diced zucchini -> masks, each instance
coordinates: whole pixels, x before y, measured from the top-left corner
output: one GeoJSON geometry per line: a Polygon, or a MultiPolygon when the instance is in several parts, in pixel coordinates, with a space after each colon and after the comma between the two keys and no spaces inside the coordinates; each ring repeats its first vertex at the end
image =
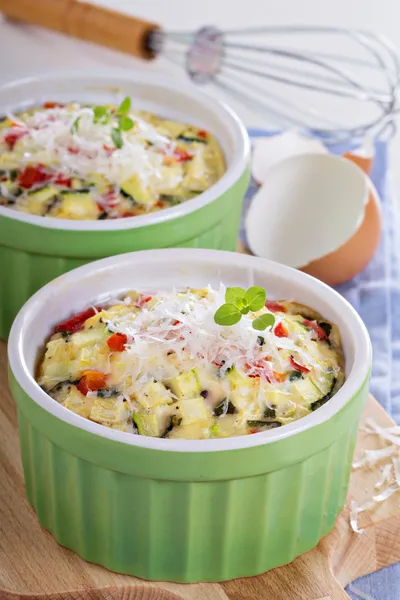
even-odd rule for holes
{"type": "Polygon", "coordinates": [[[245,435],[248,433],[248,427],[246,422],[243,423],[236,415],[230,414],[225,415],[225,416],[218,418],[214,424],[211,428],[211,433],[213,437],[220,437],[224,438],[236,436],[245,435]]]}
{"type": "Polygon", "coordinates": [[[155,409],[150,413],[134,413],[132,417],[140,435],[144,435],[152,437],[160,437],[165,434],[166,430],[170,423],[171,417],[171,410],[169,407],[161,406],[155,409]]]}
{"type": "Polygon", "coordinates": [[[256,400],[259,390],[259,382],[257,378],[251,378],[243,376],[233,367],[226,375],[231,387],[230,398],[235,407],[239,410],[247,410],[253,406],[256,400]]]}
{"type": "Polygon", "coordinates": [[[325,378],[324,378],[323,382],[318,381],[318,385],[321,391],[322,396],[311,404],[311,410],[315,410],[324,404],[334,395],[335,391],[336,382],[336,378],[333,373],[331,374],[326,374],[325,378]]]}
{"type": "Polygon", "coordinates": [[[58,192],[57,188],[51,186],[47,186],[38,190],[28,193],[26,197],[27,207],[28,211],[33,214],[37,214],[43,216],[47,213],[49,206],[51,202],[56,196],[58,192]]]}
{"type": "MultiPolygon", "coordinates": [[[[200,395],[201,388],[197,374],[195,370],[192,370],[187,373],[178,376],[172,379],[167,382],[168,386],[174,395],[180,400],[182,400],[197,397],[200,395]]],[[[203,404],[204,404],[203,398],[201,399],[203,404]]]]}
{"type": "Polygon", "coordinates": [[[68,393],[61,403],[64,407],[85,418],[88,418],[91,413],[94,401],[94,399],[85,396],[77,389],[75,385],[71,385],[68,393]]]}
{"type": "Polygon", "coordinates": [[[293,392],[296,396],[296,402],[301,405],[308,407],[310,407],[313,402],[320,400],[324,395],[314,384],[311,378],[307,377],[302,379],[297,380],[293,385],[293,392]]]}
{"type": "Polygon", "coordinates": [[[287,403],[291,399],[291,395],[283,391],[277,390],[268,390],[265,394],[268,406],[280,407],[287,403]]]}
{"type": "Polygon", "coordinates": [[[335,376],[333,372],[323,372],[319,378],[311,376],[310,378],[316,388],[319,389],[321,395],[324,396],[331,392],[332,389],[335,384],[336,380],[335,376]]]}
{"type": "Polygon", "coordinates": [[[80,331],[73,334],[72,341],[79,349],[87,345],[105,341],[109,335],[109,333],[105,326],[99,328],[85,329],[80,331]]]}
{"type": "Polygon", "coordinates": [[[135,398],[140,405],[145,409],[151,409],[159,405],[164,405],[172,403],[172,399],[171,395],[169,391],[162,383],[158,382],[152,382],[145,385],[140,391],[136,393],[135,398]]]}
{"type": "Polygon", "coordinates": [[[279,421],[274,421],[252,420],[248,420],[247,423],[250,429],[251,430],[259,432],[268,430],[276,428],[281,426],[283,424],[279,421]]]}
{"type": "Polygon", "coordinates": [[[127,425],[129,422],[131,417],[128,403],[122,401],[115,395],[108,398],[95,398],[90,412],[89,419],[100,424],[124,431],[127,431],[127,425]]]}
{"type": "Polygon", "coordinates": [[[100,212],[95,200],[91,194],[86,192],[82,193],[71,192],[62,194],[62,201],[59,209],[57,215],[59,218],[88,220],[97,219],[100,212]]]}
{"type": "Polygon", "coordinates": [[[188,161],[187,165],[187,173],[184,179],[184,185],[186,188],[196,192],[201,192],[208,188],[208,180],[206,174],[206,169],[203,158],[200,154],[196,154],[192,160],[188,161]]]}
{"type": "Polygon", "coordinates": [[[203,367],[199,366],[196,371],[202,392],[204,398],[206,398],[210,405],[215,406],[225,399],[227,395],[227,391],[223,384],[214,375],[209,372],[203,367]]]}
{"type": "Polygon", "coordinates": [[[179,411],[179,415],[182,419],[182,425],[186,425],[194,423],[202,423],[204,427],[211,419],[211,415],[204,403],[204,399],[200,396],[201,397],[186,399],[181,401],[176,405],[179,411]]]}
{"type": "Polygon", "coordinates": [[[141,183],[138,178],[135,176],[130,179],[123,182],[120,187],[123,192],[132,198],[135,202],[139,203],[144,204],[151,202],[154,198],[152,194],[148,190],[144,189],[141,183]]]}
{"type": "Polygon", "coordinates": [[[46,390],[50,390],[61,381],[71,380],[74,361],[76,357],[76,350],[70,343],[66,343],[62,337],[48,342],[44,359],[42,363],[39,383],[46,390]]]}
{"type": "Polygon", "coordinates": [[[194,424],[181,425],[177,427],[174,427],[168,435],[168,439],[207,439],[211,437],[211,430],[208,424],[204,426],[202,423],[192,423],[194,424]]]}
{"type": "Polygon", "coordinates": [[[76,178],[72,178],[71,181],[71,186],[74,191],[73,193],[78,193],[89,192],[90,190],[90,184],[81,179],[76,178]]]}

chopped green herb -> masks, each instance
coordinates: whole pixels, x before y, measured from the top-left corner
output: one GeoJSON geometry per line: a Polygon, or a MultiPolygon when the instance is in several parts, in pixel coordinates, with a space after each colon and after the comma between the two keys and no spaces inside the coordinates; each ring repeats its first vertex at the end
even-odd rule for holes
{"type": "MultiPolygon", "coordinates": [[[[266,299],[266,292],[263,288],[256,286],[252,286],[246,291],[240,287],[231,287],[226,289],[225,299],[226,301],[216,312],[214,316],[215,322],[220,325],[227,326],[233,325],[240,321],[242,315],[247,315],[250,311],[255,312],[264,307],[266,299]]],[[[270,313],[259,316],[253,320],[252,327],[257,330],[263,330],[270,326],[272,327],[275,322],[274,316],[270,313]]]]}
{"type": "Polygon", "coordinates": [[[289,375],[289,381],[292,382],[303,378],[303,374],[299,371],[295,370],[292,370],[289,375]]]}
{"type": "Polygon", "coordinates": [[[257,341],[258,345],[263,346],[265,343],[265,338],[262,336],[257,336],[257,341]]]}
{"type": "Polygon", "coordinates": [[[101,389],[97,390],[97,397],[102,398],[109,398],[117,393],[118,392],[114,389],[101,389]]]}
{"type": "Polygon", "coordinates": [[[126,116],[121,116],[119,120],[119,128],[123,131],[128,131],[133,128],[134,124],[134,122],[130,117],[126,116]]]}
{"type": "Polygon", "coordinates": [[[246,292],[243,288],[239,287],[229,287],[226,289],[225,298],[225,302],[234,304],[240,308],[242,306],[238,306],[237,302],[244,299],[246,292]]]}
{"type": "Polygon", "coordinates": [[[276,412],[275,408],[271,406],[272,407],[267,406],[264,411],[264,417],[267,418],[275,418],[276,416],[276,412]]]}
{"type": "Polygon", "coordinates": [[[214,321],[218,324],[224,326],[230,326],[235,324],[239,322],[241,318],[241,314],[237,307],[232,304],[226,303],[221,306],[216,312],[214,316],[214,321]]]}
{"type": "Polygon", "coordinates": [[[115,146],[119,149],[122,148],[123,144],[123,142],[122,135],[120,130],[116,128],[113,128],[111,132],[111,136],[115,146]]]}
{"type": "Polygon", "coordinates": [[[205,139],[183,135],[178,135],[176,138],[176,140],[178,140],[190,143],[195,142],[205,144],[208,142],[205,139]]]}
{"type": "Polygon", "coordinates": [[[74,121],[71,127],[71,131],[72,133],[76,133],[78,132],[79,124],[81,118],[79,115],[74,121]]]}
{"type": "Polygon", "coordinates": [[[117,110],[117,115],[126,115],[129,111],[131,107],[131,98],[128,96],[126,96],[121,103],[117,110]]]}
{"type": "Polygon", "coordinates": [[[236,407],[235,407],[231,401],[226,398],[224,400],[215,407],[213,411],[213,415],[218,417],[225,414],[235,414],[237,411],[236,407]]]}
{"type": "Polygon", "coordinates": [[[110,119],[110,115],[108,110],[107,107],[103,106],[95,106],[93,110],[94,115],[93,122],[96,123],[104,124],[108,123],[110,119]]]}
{"type": "Polygon", "coordinates": [[[271,429],[279,427],[282,425],[281,422],[277,421],[272,421],[252,420],[248,420],[247,423],[249,427],[263,430],[264,429],[271,429]]]}
{"type": "Polygon", "coordinates": [[[266,299],[266,292],[262,287],[254,286],[249,288],[245,294],[244,298],[248,307],[251,311],[255,312],[259,310],[264,307],[266,299]]]}
{"type": "Polygon", "coordinates": [[[275,322],[275,318],[272,313],[268,313],[261,315],[255,319],[254,319],[252,323],[252,327],[257,330],[264,330],[268,327],[272,327],[273,326],[275,322]]]}

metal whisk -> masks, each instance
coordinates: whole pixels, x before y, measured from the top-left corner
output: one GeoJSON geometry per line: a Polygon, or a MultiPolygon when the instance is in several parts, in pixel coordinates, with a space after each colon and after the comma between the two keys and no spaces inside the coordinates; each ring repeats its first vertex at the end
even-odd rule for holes
{"type": "Polygon", "coordinates": [[[211,83],[227,92],[252,110],[269,119],[273,118],[278,125],[295,127],[324,138],[329,144],[361,139],[368,135],[372,137],[391,136],[395,130],[394,119],[399,110],[398,93],[400,82],[400,60],[397,51],[384,36],[370,32],[334,27],[311,27],[301,26],[265,27],[225,32],[211,26],[202,28],[194,33],[171,33],[155,32],[149,40],[156,52],[185,67],[188,74],[196,83],[211,83]],[[352,56],[302,46],[300,42],[318,42],[319,36],[325,44],[332,45],[340,38],[349,38],[356,48],[352,56]],[[356,124],[361,108],[359,104],[368,105],[370,115],[363,121],[356,124]],[[333,116],[342,113],[350,115],[352,123],[345,123],[333,116]],[[321,96],[327,96],[331,103],[325,111],[321,110],[321,96]],[[287,41],[296,42],[301,37],[299,45],[286,45],[287,41]],[[251,44],[243,40],[251,37],[251,44]],[[275,43],[284,40],[284,45],[275,43]]]}
{"type": "Polygon", "coordinates": [[[400,60],[396,49],[384,36],[367,31],[334,27],[289,26],[259,27],[242,30],[224,31],[212,26],[203,27],[196,32],[165,32],[158,25],[98,6],[75,0],[35,0],[34,4],[21,0],[0,0],[0,11],[10,18],[38,25],[147,59],[162,56],[183,67],[195,83],[211,83],[241,102],[249,109],[260,114],[269,124],[274,123],[280,127],[294,127],[324,138],[327,143],[345,142],[369,137],[391,136],[395,129],[395,118],[400,109],[397,96],[400,83],[400,60]],[[348,51],[335,51],[344,44],[350,47],[348,51]]]}

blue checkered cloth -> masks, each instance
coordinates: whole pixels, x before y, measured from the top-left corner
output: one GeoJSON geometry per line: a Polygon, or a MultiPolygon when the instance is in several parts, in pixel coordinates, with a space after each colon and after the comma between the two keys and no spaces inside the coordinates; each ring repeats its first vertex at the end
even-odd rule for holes
{"type": "MultiPolygon", "coordinates": [[[[373,351],[373,364],[371,380],[371,392],[390,415],[400,424],[400,234],[396,202],[393,196],[388,175],[388,146],[386,142],[375,142],[375,158],[371,177],[380,197],[382,205],[383,232],[380,244],[373,259],[366,269],[351,281],[336,288],[355,308],[366,325],[372,341],[373,351]]],[[[358,580],[355,584],[356,588],[378,600],[398,600],[400,592],[400,562],[399,564],[358,580]]],[[[252,182],[245,198],[244,215],[256,190],[256,184],[252,182]]],[[[268,135],[265,131],[251,131],[251,138],[268,135]]],[[[350,148],[336,147],[329,150],[339,155],[350,148]]],[[[240,235],[242,240],[246,243],[243,218],[240,235]]],[[[359,596],[347,589],[352,600],[358,600],[359,596]]]]}

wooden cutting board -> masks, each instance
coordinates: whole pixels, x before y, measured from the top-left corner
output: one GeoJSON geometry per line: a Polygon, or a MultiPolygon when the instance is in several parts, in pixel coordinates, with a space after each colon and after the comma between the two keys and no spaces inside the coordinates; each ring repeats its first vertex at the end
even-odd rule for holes
{"type": "MultiPolygon", "coordinates": [[[[0,598],[7,600],[224,600],[336,600],[348,598],[343,588],[353,579],[400,561],[400,493],[391,497],[371,514],[362,513],[359,524],[366,529],[361,536],[350,531],[348,508],[339,516],[332,532],[322,540],[316,548],[285,566],[256,577],[240,579],[220,584],[205,583],[188,585],[162,582],[149,582],[113,573],[99,566],[85,562],[72,552],[59,546],[50,534],[39,526],[34,512],[26,500],[20,457],[15,406],[7,385],[6,344],[0,341],[0,598]]],[[[352,474],[349,497],[362,504],[380,475],[377,470],[372,472],[357,471],[352,474]]],[[[371,417],[384,427],[394,423],[371,396],[362,418],[371,417]]],[[[376,438],[360,431],[356,453],[356,459],[367,448],[379,447],[376,438]]]]}

